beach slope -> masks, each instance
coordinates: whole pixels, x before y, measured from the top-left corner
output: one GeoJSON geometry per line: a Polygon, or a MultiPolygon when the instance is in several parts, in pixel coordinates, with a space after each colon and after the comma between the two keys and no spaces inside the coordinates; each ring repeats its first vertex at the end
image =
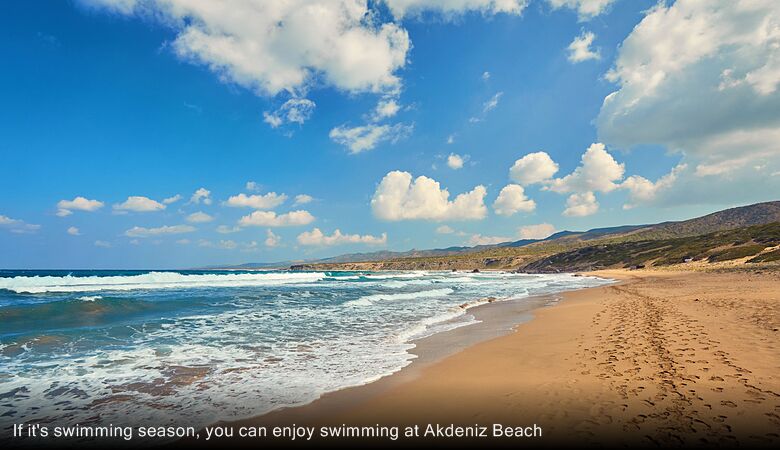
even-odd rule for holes
{"type": "Polygon", "coordinates": [[[543,428],[543,438],[535,438],[534,445],[566,443],[616,445],[700,445],[732,443],[755,446],[776,444],[780,438],[780,358],[778,332],[780,325],[780,273],[748,271],[717,273],[620,270],[596,274],[622,280],[620,284],[566,293],[561,304],[536,310],[534,319],[518,326],[514,333],[479,343],[409,375],[402,372],[386,379],[380,389],[347,390],[331,394],[307,406],[280,411],[241,423],[254,425],[291,423],[319,425],[414,425],[441,424],[526,426],[536,424],[543,428]]]}

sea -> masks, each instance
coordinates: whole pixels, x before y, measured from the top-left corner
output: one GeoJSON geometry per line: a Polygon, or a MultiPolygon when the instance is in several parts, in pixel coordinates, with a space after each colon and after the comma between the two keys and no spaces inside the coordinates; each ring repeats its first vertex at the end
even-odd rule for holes
{"type": "Polygon", "coordinates": [[[490,301],[523,301],[529,297],[606,284],[610,280],[567,274],[546,274],[435,272],[144,271],[34,271],[0,270],[0,428],[7,431],[13,424],[34,422],[61,425],[119,424],[131,426],[170,425],[205,426],[221,420],[233,420],[265,413],[278,408],[309,403],[327,392],[367,383],[402,369],[416,357],[410,352],[420,338],[476,323],[468,308],[490,301]]]}

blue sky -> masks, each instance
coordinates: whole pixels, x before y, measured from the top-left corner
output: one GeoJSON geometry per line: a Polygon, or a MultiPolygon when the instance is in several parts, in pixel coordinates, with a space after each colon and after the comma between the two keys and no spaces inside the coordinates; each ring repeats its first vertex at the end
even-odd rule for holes
{"type": "Polygon", "coordinates": [[[546,235],[554,231],[682,219],[741,204],[777,199],[780,186],[780,100],[776,89],[780,80],[780,39],[768,24],[780,16],[775,2],[673,2],[602,0],[472,0],[441,3],[424,0],[339,0],[307,3],[314,11],[243,0],[216,7],[211,2],[89,0],[68,2],[4,2],[0,9],[0,99],[0,152],[4,169],[0,184],[0,268],[165,268],[313,258],[349,252],[467,245],[546,235]]]}

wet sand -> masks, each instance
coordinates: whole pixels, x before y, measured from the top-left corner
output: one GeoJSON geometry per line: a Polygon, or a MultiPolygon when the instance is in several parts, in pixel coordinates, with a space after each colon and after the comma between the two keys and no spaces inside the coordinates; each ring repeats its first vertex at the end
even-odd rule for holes
{"type": "Polygon", "coordinates": [[[527,307],[519,311],[486,307],[484,324],[460,329],[420,347],[421,361],[375,383],[331,393],[306,406],[282,410],[230,425],[236,426],[313,425],[414,425],[441,424],[526,426],[536,424],[543,428],[543,438],[504,438],[482,443],[533,446],[567,443],[615,446],[632,445],[776,445],[780,439],[780,272],[715,273],[642,271],[604,271],[596,274],[624,281],[620,284],[565,293],[561,303],[532,311],[534,318],[517,326],[514,332],[497,337],[528,317],[527,307]]]}

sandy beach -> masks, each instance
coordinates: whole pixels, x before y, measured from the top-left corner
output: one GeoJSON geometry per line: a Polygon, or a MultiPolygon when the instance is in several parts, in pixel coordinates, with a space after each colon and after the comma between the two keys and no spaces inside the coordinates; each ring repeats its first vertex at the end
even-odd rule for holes
{"type": "MultiPolygon", "coordinates": [[[[677,271],[600,271],[596,275],[622,280],[620,284],[565,293],[560,303],[534,310],[530,321],[527,311],[502,310],[473,328],[472,335],[496,325],[497,318],[515,317],[520,324],[503,336],[472,337],[476,344],[433,358],[422,357],[408,368],[371,384],[327,394],[307,406],[286,409],[230,425],[236,426],[311,425],[419,425],[436,424],[528,426],[535,424],[543,428],[543,438],[523,438],[522,445],[553,445],[563,443],[618,445],[710,445],[730,443],[745,445],[775,445],[780,439],[780,355],[777,342],[780,325],[780,272],[774,271],[683,272],[677,271]]],[[[503,438],[502,443],[517,445],[518,438],[503,438]]]]}

